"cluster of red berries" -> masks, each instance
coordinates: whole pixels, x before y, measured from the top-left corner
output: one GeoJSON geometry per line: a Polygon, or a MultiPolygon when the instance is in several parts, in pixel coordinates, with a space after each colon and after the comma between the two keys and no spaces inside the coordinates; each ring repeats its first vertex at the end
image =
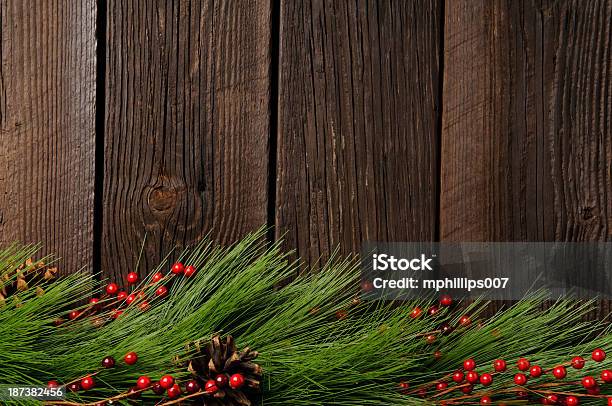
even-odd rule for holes
{"type": "MultiPolygon", "coordinates": [[[[95,387],[96,382],[95,381],[92,374],[84,377],[77,381],[71,382],[65,386],[70,392],[77,392],[83,390],[89,390],[95,387]]],[[[126,365],[134,365],[138,360],[138,355],[134,352],[129,352],[122,357],[126,365]]],[[[116,364],[116,360],[111,356],[108,356],[103,359],[101,363],[103,368],[109,369],[110,368],[114,368],[116,364]]],[[[55,388],[59,387],[58,381],[52,380],[48,382],[48,388],[55,388]]]]}
{"type": "MultiPolygon", "coordinates": [[[[452,380],[459,385],[456,387],[466,395],[470,394],[478,383],[485,387],[490,386],[493,382],[493,375],[507,371],[507,362],[502,359],[495,360],[493,364],[494,372],[479,374],[476,370],[476,361],[471,358],[464,361],[461,369],[452,374],[452,380]]],[[[525,385],[530,378],[537,378],[548,372],[538,365],[533,365],[525,358],[520,358],[517,362],[517,367],[520,372],[514,375],[514,384],[521,386],[525,385]]],[[[579,397],[571,395],[561,396],[554,394],[549,394],[541,399],[541,403],[546,405],[563,404],[569,406],[580,405],[579,397]]],[[[592,376],[586,376],[582,378],[581,383],[589,395],[599,395],[600,391],[597,380],[592,376]]],[[[550,370],[556,379],[564,379],[567,375],[566,365],[559,365],[550,370]]],[[[586,362],[584,358],[576,356],[567,365],[575,369],[582,369],[586,362]]],[[[591,355],[592,359],[597,362],[605,361],[606,353],[601,349],[595,349],[591,355]]],[[[607,369],[602,371],[600,376],[603,383],[612,383],[612,370],[607,369]]],[[[448,383],[444,381],[438,381],[435,386],[437,391],[442,391],[448,388],[448,383]]],[[[492,400],[490,396],[482,396],[479,404],[491,404],[492,400]]],[[[520,399],[526,399],[529,394],[525,391],[519,391],[516,396],[520,399]]],[[[408,383],[400,382],[400,390],[405,391],[408,387],[408,383]]],[[[426,389],[422,388],[418,393],[422,397],[426,396],[426,389]]],[[[612,398],[607,398],[608,405],[612,406],[612,398]]]]}
{"type": "MultiPolygon", "coordinates": [[[[143,375],[138,378],[135,386],[128,390],[127,397],[131,399],[139,398],[142,392],[149,389],[157,395],[167,394],[168,398],[175,399],[179,397],[184,391],[179,384],[171,375],[164,375],[158,381],[153,382],[149,376],[143,375]]],[[[243,387],[245,383],[245,378],[241,373],[236,373],[231,375],[223,374],[218,374],[214,379],[208,380],[205,384],[203,393],[211,395],[228,386],[233,390],[237,390],[243,387]]],[[[95,387],[95,380],[91,374],[84,377],[78,381],[72,382],[66,385],[67,389],[72,392],[77,392],[83,390],[89,390],[95,387]]],[[[184,390],[189,394],[194,394],[201,391],[201,386],[197,380],[190,380],[184,384],[184,390]]],[[[126,365],[133,365],[137,363],[138,359],[137,353],[132,351],[124,355],[123,359],[126,365]]],[[[102,367],[106,369],[114,368],[116,365],[116,360],[111,356],[107,356],[101,362],[102,367]]],[[[56,388],[60,386],[57,381],[52,380],[48,382],[48,388],[56,388]]],[[[98,406],[103,406],[108,404],[107,400],[95,404],[98,406]]]]}
{"type": "MultiPolygon", "coordinates": [[[[427,309],[427,315],[434,317],[438,314],[442,307],[450,307],[453,303],[452,297],[448,295],[442,295],[437,304],[433,305],[427,309]]],[[[445,335],[449,334],[456,329],[448,323],[444,323],[439,327],[438,332],[445,335]]],[[[462,315],[459,319],[457,327],[465,327],[471,325],[471,318],[467,315],[462,315]]],[[[416,319],[422,316],[425,311],[419,307],[415,307],[409,315],[411,318],[416,319]]],[[[433,344],[436,340],[436,335],[432,333],[426,335],[425,338],[428,344],[433,344]]]]}
{"type": "MultiPolygon", "coordinates": [[[[488,388],[493,382],[493,375],[507,371],[506,361],[502,359],[495,360],[493,364],[493,372],[479,374],[476,370],[476,362],[471,358],[464,361],[461,369],[452,374],[452,381],[458,384],[457,388],[466,395],[471,394],[476,383],[488,388]]],[[[537,378],[548,372],[538,365],[531,365],[527,359],[521,357],[517,362],[517,367],[520,372],[514,375],[514,384],[521,386],[525,385],[530,378],[537,378]]],[[[562,396],[554,394],[549,394],[541,399],[542,404],[563,404],[569,406],[579,405],[579,397],[574,395],[562,396]]],[[[564,379],[567,374],[566,366],[570,366],[576,369],[582,369],[585,365],[585,360],[577,355],[568,364],[557,366],[550,371],[556,379],[564,379]]],[[[600,395],[600,390],[597,380],[592,376],[586,376],[582,378],[581,383],[589,395],[600,395]]],[[[447,307],[452,305],[453,299],[448,295],[442,295],[439,300],[439,305],[433,305],[427,311],[428,316],[436,316],[441,307],[447,307]]],[[[594,361],[601,362],[605,360],[607,354],[601,349],[597,349],[592,352],[591,356],[594,361]]],[[[612,370],[606,369],[601,372],[600,376],[602,383],[612,383],[612,370]]],[[[435,333],[447,334],[453,331],[454,327],[445,322],[435,333]]],[[[411,318],[416,319],[424,315],[424,310],[419,307],[415,307],[410,314],[411,318]]],[[[446,391],[449,385],[447,381],[439,381],[434,384],[437,391],[446,391]]],[[[471,324],[470,316],[464,315],[459,320],[458,327],[464,327],[471,324]]],[[[399,383],[399,388],[402,393],[408,393],[409,384],[403,381],[399,383]]],[[[427,396],[427,387],[421,387],[415,393],[423,398],[427,396]]],[[[492,400],[490,396],[481,396],[480,404],[491,404],[492,400]]],[[[437,339],[434,333],[425,335],[426,341],[431,344],[437,339]]],[[[529,395],[527,391],[518,391],[516,396],[520,399],[527,399],[529,395]]],[[[434,353],[436,360],[442,356],[439,350],[434,353]]],[[[612,406],[612,396],[608,400],[608,406],[612,406]]]]}
{"type": "MultiPolygon", "coordinates": [[[[142,376],[138,378],[136,385],[136,390],[143,391],[149,389],[158,395],[162,395],[165,391],[169,399],[176,399],[183,393],[183,389],[171,375],[164,375],[156,382],[152,382],[148,376],[142,376]]],[[[218,374],[215,379],[208,380],[205,384],[203,393],[211,395],[228,386],[232,389],[236,390],[241,388],[245,383],[245,377],[241,374],[237,373],[229,376],[225,374],[218,374]]],[[[202,391],[200,384],[197,380],[188,380],[184,386],[184,390],[189,394],[194,394],[202,391]]]]}
{"type": "MultiPolygon", "coordinates": [[[[439,300],[437,305],[433,305],[427,309],[427,313],[429,316],[433,316],[437,315],[441,308],[440,306],[445,307],[450,307],[453,303],[453,299],[448,295],[442,295],[439,300]]],[[[410,317],[414,319],[419,318],[423,313],[423,309],[419,307],[415,307],[410,313],[410,317]]]]}
{"type": "MultiPolygon", "coordinates": [[[[540,366],[536,365],[531,366],[529,361],[522,357],[517,363],[518,370],[530,373],[528,377],[526,373],[517,373],[514,377],[514,382],[518,385],[523,385],[527,382],[529,378],[536,378],[541,376],[544,372],[540,366]]],[[[590,395],[600,395],[600,390],[597,380],[591,376],[586,376],[581,379],[582,385],[590,395]]],[[[567,375],[566,365],[558,365],[552,369],[552,375],[557,379],[564,379],[567,375]]],[[[584,368],[586,362],[584,358],[576,355],[567,365],[578,370],[584,368]]],[[[606,354],[604,350],[595,348],[590,357],[597,362],[601,362],[605,360],[606,354]]],[[[605,383],[612,383],[612,370],[606,370],[601,371],[601,380],[605,383]]],[[[580,400],[575,396],[568,396],[564,398],[564,403],[569,406],[578,405],[580,400]]],[[[557,395],[552,394],[543,399],[543,404],[555,404],[560,400],[557,395]]],[[[608,403],[612,406],[612,398],[608,398],[608,403]]]]}
{"type": "MultiPolygon", "coordinates": [[[[106,293],[110,296],[116,295],[118,300],[125,300],[129,304],[136,299],[136,295],[133,294],[129,295],[124,291],[119,291],[119,286],[115,283],[109,283],[105,289],[106,293]]],[[[182,263],[178,262],[172,265],[171,272],[175,275],[183,275],[188,278],[194,276],[196,273],[196,269],[193,265],[184,266],[182,263]]],[[[134,272],[130,272],[127,276],[128,284],[136,284],[139,280],[138,274],[134,272]]],[[[162,285],[154,292],[158,297],[165,297],[168,291],[166,286],[162,285]]],[[[163,279],[164,277],[163,273],[158,272],[152,275],[151,280],[153,284],[157,283],[163,279]]]]}
{"type": "MultiPolygon", "coordinates": [[[[143,311],[148,310],[150,306],[148,301],[146,300],[144,292],[133,293],[129,293],[125,290],[120,290],[119,285],[114,282],[110,282],[105,288],[106,297],[115,297],[117,301],[130,305],[139,298],[139,308],[143,311]]],[[[194,276],[198,270],[192,265],[184,266],[182,263],[178,262],[172,265],[171,270],[172,274],[177,275],[183,275],[188,278],[194,276]]],[[[126,278],[128,285],[134,285],[138,283],[140,279],[136,272],[129,272],[126,278]]],[[[160,285],[154,292],[155,296],[162,298],[168,295],[168,288],[164,285],[160,285]]],[[[157,272],[151,276],[150,284],[156,284],[165,278],[162,272],[157,272]]],[[[71,321],[83,316],[84,311],[78,310],[73,310],[69,312],[68,317],[71,321]]],[[[89,301],[91,308],[86,310],[98,310],[100,303],[100,298],[93,297],[89,301]]],[[[123,310],[115,308],[111,310],[111,317],[115,319],[122,315],[123,310]]],[[[62,323],[56,322],[57,325],[62,323]]]]}

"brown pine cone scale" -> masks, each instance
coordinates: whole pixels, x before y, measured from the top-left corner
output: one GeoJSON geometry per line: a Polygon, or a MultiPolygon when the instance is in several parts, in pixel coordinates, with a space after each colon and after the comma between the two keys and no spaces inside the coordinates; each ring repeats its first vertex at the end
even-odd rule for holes
{"type": "MultiPolygon", "coordinates": [[[[203,387],[208,380],[214,380],[220,375],[224,375],[229,379],[234,374],[240,374],[244,377],[245,383],[241,388],[233,389],[228,385],[219,389],[216,393],[203,395],[199,400],[201,405],[210,406],[249,406],[253,405],[258,396],[263,372],[261,366],[253,362],[259,354],[247,347],[240,352],[235,344],[233,337],[229,335],[222,339],[220,335],[215,335],[203,346],[200,342],[192,343],[196,351],[185,365],[203,387]]],[[[190,345],[187,350],[191,350],[190,345]]]]}

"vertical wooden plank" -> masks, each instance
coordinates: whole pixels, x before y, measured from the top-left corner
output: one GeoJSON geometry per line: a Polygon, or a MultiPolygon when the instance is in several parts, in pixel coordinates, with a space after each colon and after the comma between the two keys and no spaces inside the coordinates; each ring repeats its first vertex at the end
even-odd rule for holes
{"type": "MultiPolygon", "coordinates": [[[[446,1],[442,146],[441,167],[441,240],[453,241],[612,241],[612,80],[612,0],[568,1],[465,1],[446,1]]],[[[611,303],[603,302],[593,316],[607,315],[611,303]]]]}
{"type": "Polygon", "coordinates": [[[159,0],[109,0],[107,11],[106,114],[102,242],[102,274],[120,280],[137,262],[141,246],[146,237],[140,272],[155,266],[175,245],[180,247],[199,239],[209,233],[220,242],[229,243],[264,224],[267,218],[267,207],[270,77],[270,27],[271,13],[269,1],[244,2],[201,0],[186,2],[159,0]]]}
{"type": "Polygon", "coordinates": [[[44,253],[54,253],[62,258],[58,264],[65,274],[82,268],[92,271],[92,245],[95,143],[96,7],[95,1],[49,0],[23,1],[1,0],[0,5],[1,44],[0,99],[0,245],[15,241],[44,244],[44,253]]]}
{"type": "Polygon", "coordinates": [[[437,1],[410,2],[406,1],[355,2],[314,0],[288,1],[281,1],[281,9],[276,229],[277,237],[284,236],[288,247],[297,249],[297,254],[312,265],[321,257],[326,259],[337,246],[343,254],[358,252],[362,241],[412,240],[423,241],[435,239],[437,212],[437,179],[438,171],[436,130],[437,124],[441,4],[437,1]]]}
{"type": "Polygon", "coordinates": [[[444,110],[442,140],[441,239],[458,241],[571,241],[610,240],[612,236],[612,134],[610,123],[612,116],[612,43],[611,39],[612,5],[611,0],[569,1],[484,1],[447,1],[445,24],[444,110]]]}

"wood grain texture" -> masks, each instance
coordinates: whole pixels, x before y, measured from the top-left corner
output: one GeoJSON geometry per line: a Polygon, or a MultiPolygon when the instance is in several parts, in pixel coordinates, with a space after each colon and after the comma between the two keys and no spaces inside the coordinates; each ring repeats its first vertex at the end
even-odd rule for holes
{"type": "Polygon", "coordinates": [[[611,0],[577,1],[483,1],[447,1],[445,19],[445,51],[441,175],[441,240],[454,241],[566,241],[612,240],[612,129],[612,4],[611,0]]]}
{"type": "Polygon", "coordinates": [[[436,128],[437,124],[441,5],[438,1],[406,2],[358,2],[313,0],[281,1],[278,144],[277,153],[276,237],[284,236],[287,248],[295,248],[302,260],[314,265],[319,258],[326,259],[337,246],[343,254],[359,251],[363,240],[434,240],[436,227],[437,155],[436,128]]]}
{"type": "Polygon", "coordinates": [[[2,246],[15,241],[44,244],[44,253],[53,253],[61,257],[59,265],[63,273],[71,273],[83,268],[87,271],[92,270],[95,125],[96,5],[94,0],[56,0],[16,1],[4,0],[0,2],[1,39],[0,44],[0,242],[2,246]]]}
{"type": "MultiPolygon", "coordinates": [[[[441,174],[441,239],[448,241],[569,241],[612,240],[612,131],[610,126],[612,117],[612,4],[611,0],[581,1],[483,1],[447,1],[445,20],[445,67],[444,78],[441,174]]],[[[588,317],[603,318],[611,311],[610,301],[604,301],[588,317]]],[[[495,303],[489,310],[493,314],[502,303],[495,303]]]]}
{"type": "Polygon", "coordinates": [[[175,246],[181,247],[197,240],[209,233],[220,243],[229,243],[264,224],[267,218],[268,161],[270,84],[270,5],[268,1],[235,2],[228,0],[221,1],[109,0],[107,10],[106,109],[105,154],[101,265],[104,276],[122,278],[137,262],[141,246],[146,239],[140,271],[150,270],[175,246]]]}

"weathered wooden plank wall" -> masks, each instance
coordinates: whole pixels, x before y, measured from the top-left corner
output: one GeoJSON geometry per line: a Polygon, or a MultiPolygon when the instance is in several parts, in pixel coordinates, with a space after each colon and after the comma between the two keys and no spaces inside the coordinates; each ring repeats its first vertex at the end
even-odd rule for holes
{"type": "Polygon", "coordinates": [[[175,246],[179,247],[202,238],[209,232],[220,242],[229,243],[267,222],[268,149],[269,134],[271,9],[268,1],[237,2],[208,0],[184,2],[138,0],[130,1],[109,0],[107,10],[106,119],[104,138],[104,167],[101,269],[104,275],[119,278],[136,265],[141,245],[146,237],[141,272],[154,266],[175,246]]]}
{"type": "MultiPolygon", "coordinates": [[[[441,239],[449,241],[612,241],[612,43],[612,1],[448,1],[445,16],[445,58],[441,168],[441,239]]],[[[603,302],[594,316],[606,316],[610,310],[610,302],[603,302]]]]}
{"type": "Polygon", "coordinates": [[[287,247],[296,249],[301,258],[310,264],[325,258],[339,245],[342,253],[358,252],[363,240],[427,241],[435,239],[437,215],[438,148],[437,135],[439,98],[441,3],[435,0],[420,2],[358,2],[313,0],[281,2],[278,150],[276,209],[276,237],[285,236],[287,247]]]}
{"type": "Polygon", "coordinates": [[[82,268],[92,270],[93,241],[94,157],[95,153],[96,5],[94,0],[38,0],[34,1],[0,1],[0,23],[1,27],[0,50],[1,65],[0,70],[0,246],[19,240],[26,243],[45,243],[45,252],[53,252],[62,258],[62,268],[66,273],[82,268]]]}
{"type": "Polygon", "coordinates": [[[612,240],[612,41],[612,0],[425,1],[261,0],[240,3],[227,0],[169,1],[159,0],[36,1],[0,0],[2,74],[0,81],[0,241],[41,241],[63,257],[62,266],[72,271],[82,266],[116,279],[133,268],[146,235],[141,273],[162,258],[175,245],[182,246],[208,233],[225,244],[266,223],[276,227],[270,238],[286,237],[286,248],[295,248],[303,259],[312,264],[339,245],[343,253],[356,252],[362,240],[612,240]]]}
{"type": "Polygon", "coordinates": [[[445,58],[442,141],[441,236],[442,240],[465,241],[579,241],[612,239],[612,79],[612,2],[608,0],[555,2],[466,0],[448,2],[445,17],[445,58]]]}

